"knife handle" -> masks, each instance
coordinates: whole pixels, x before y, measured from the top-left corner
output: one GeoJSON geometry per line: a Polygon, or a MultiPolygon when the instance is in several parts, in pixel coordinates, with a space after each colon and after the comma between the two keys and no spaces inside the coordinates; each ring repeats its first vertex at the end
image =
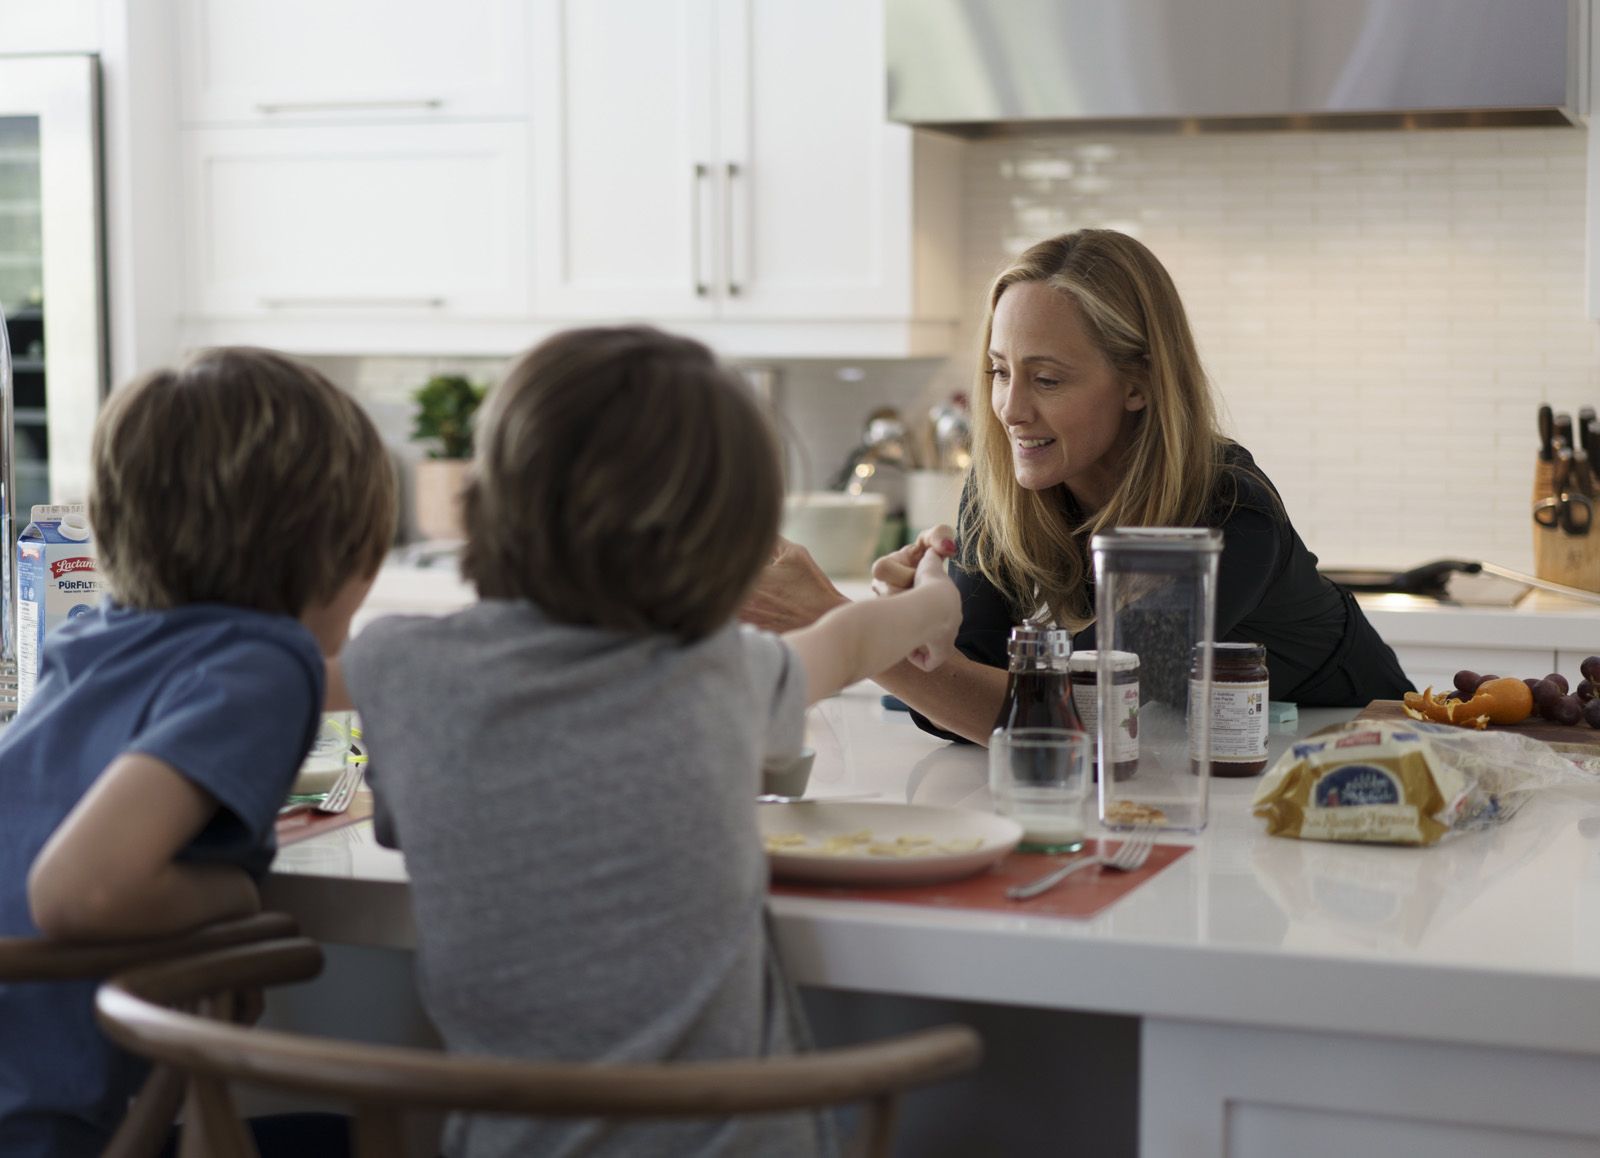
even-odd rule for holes
{"type": "Polygon", "coordinates": [[[1552,407],[1548,405],[1541,405],[1538,409],[1538,429],[1540,441],[1539,459],[1543,462],[1551,462],[1553,458],[1553,446],[1554,420],[1552,407]]]}
{"type": "Polygon", "coordinates": [[[1573,435],[1573,425],[1571,415],[1561,414],[1555,418],[1555,432],[1554,437],[1557,448],[1564,446],[1570,450],[1574,446],[1573,435]]]}

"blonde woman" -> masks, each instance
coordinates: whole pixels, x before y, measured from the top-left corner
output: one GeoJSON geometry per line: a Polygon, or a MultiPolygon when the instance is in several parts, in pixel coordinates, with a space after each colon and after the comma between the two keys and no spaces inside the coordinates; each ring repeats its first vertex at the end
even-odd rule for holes
{"type": "MultiPolygon", "coordinates": [[[[974,407],[974,460],[960,514],[959,565],[951,567],[964,601],[958,656],[931,673],[903,664],[876,678],[937,730],[985,743],[1005,692],[1005,640],[1011,625],[1031,619],[1073,628],[1078,647],[1093,647],[1094,598],[1088,544],[1094,532],[1117,526],[1217,526],[1224,532],[1217,601],[1217,639],[1258,641],[1267,647],[1272,698],[1322,706],[1360,706],[1376,698],[1396,698],[1410,688],[1390,648],[1377,636],[1350,594],[1317,573],[1316,560],[1295,531],[1276,491],[1246,450],[1220,433],[1210,391],[1178,293],[1167,271],[1143,244],[1114,230],[1082,230],[1035,244],[997,278],[989,295],[974,407]]],[[[771,628],[806,622],[844,600],[802,549],[785,542],[745,609],[745,617],[771,628]]],[[[904,589],[924,552],[956,536],[941,526],[874,564],[874,587],[882,595],[904,589]]]]}

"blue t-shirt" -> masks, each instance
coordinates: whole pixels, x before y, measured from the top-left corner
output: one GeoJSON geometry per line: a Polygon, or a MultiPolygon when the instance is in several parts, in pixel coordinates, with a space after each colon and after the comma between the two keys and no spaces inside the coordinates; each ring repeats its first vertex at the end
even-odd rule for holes
{"type": "MultiPolygon", "coordinates": [[[[38,935],[27,909],[26,881],[31,864],[47,839],[105,768],[122,753],[143,753],[164,761],[217,799],[219,811],[180,858],[237,864],[259,878],[272,860],[274,818],[320,725],[326,668],[311,631],[293,618],[213,603],[161,611],[141,611],[109,605],[70,621],[47,637],[36,694],[16,719],[0,732],[0,936],[38,935]]],[[[99,1154],[143,1074],[143,1067],[102,1037],[93,1018],[94,981],[0,985],[0,1156],[99,1154]]]]}

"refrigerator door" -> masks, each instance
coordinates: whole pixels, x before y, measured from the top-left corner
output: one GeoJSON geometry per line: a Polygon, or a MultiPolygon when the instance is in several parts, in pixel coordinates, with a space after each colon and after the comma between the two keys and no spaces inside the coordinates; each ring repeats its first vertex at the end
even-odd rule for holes
{"type": "MultiPolygon", "coordinates": [[[[76,54],[0,57],[0,309],[10,350],[9,373],[0,379],[0,576],[5,581],[0,633],[0,661],[14,661],[16,597],[13,545],[35,502],[84,500],[88,490],[90,441],[94,417],[106,390],[106,357],[102,236],[99,68],[96,56],[76,54]]],[[[5,715],[6,682],[0,673],[0,719],[5,715]]]]}

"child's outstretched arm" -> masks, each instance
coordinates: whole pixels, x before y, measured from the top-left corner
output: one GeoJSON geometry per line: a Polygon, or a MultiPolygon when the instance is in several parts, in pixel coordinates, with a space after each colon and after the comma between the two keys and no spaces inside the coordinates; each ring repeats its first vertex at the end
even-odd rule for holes
{"type": "Polygon", "coordinates": [[[928,549],[917,564],[910,590],[891,598],[841,605],[808,626],[788,633],[784,637],[798,655],[807,675],[807,702],[814,703],[859,680],[872,677],[906,659],[926,672],[939,666],[951,654],[961,618],[959,593],[945,572],[944,555],[928,549]]]}
{"type": "Polygon", "coordinates": [[[46,936],[66,940],[90,941],[155,936],[183,931],[211,921],[254,913],[259,909],[259,893],[247,873],[234,865],[180,864],[173,859],[207,825],[219,806],[216,799],[163,761],[141,753],[127,753],[114,760],[56,830],[34,861],[28,880],[29,905],[34,922],[46,936]]]}

